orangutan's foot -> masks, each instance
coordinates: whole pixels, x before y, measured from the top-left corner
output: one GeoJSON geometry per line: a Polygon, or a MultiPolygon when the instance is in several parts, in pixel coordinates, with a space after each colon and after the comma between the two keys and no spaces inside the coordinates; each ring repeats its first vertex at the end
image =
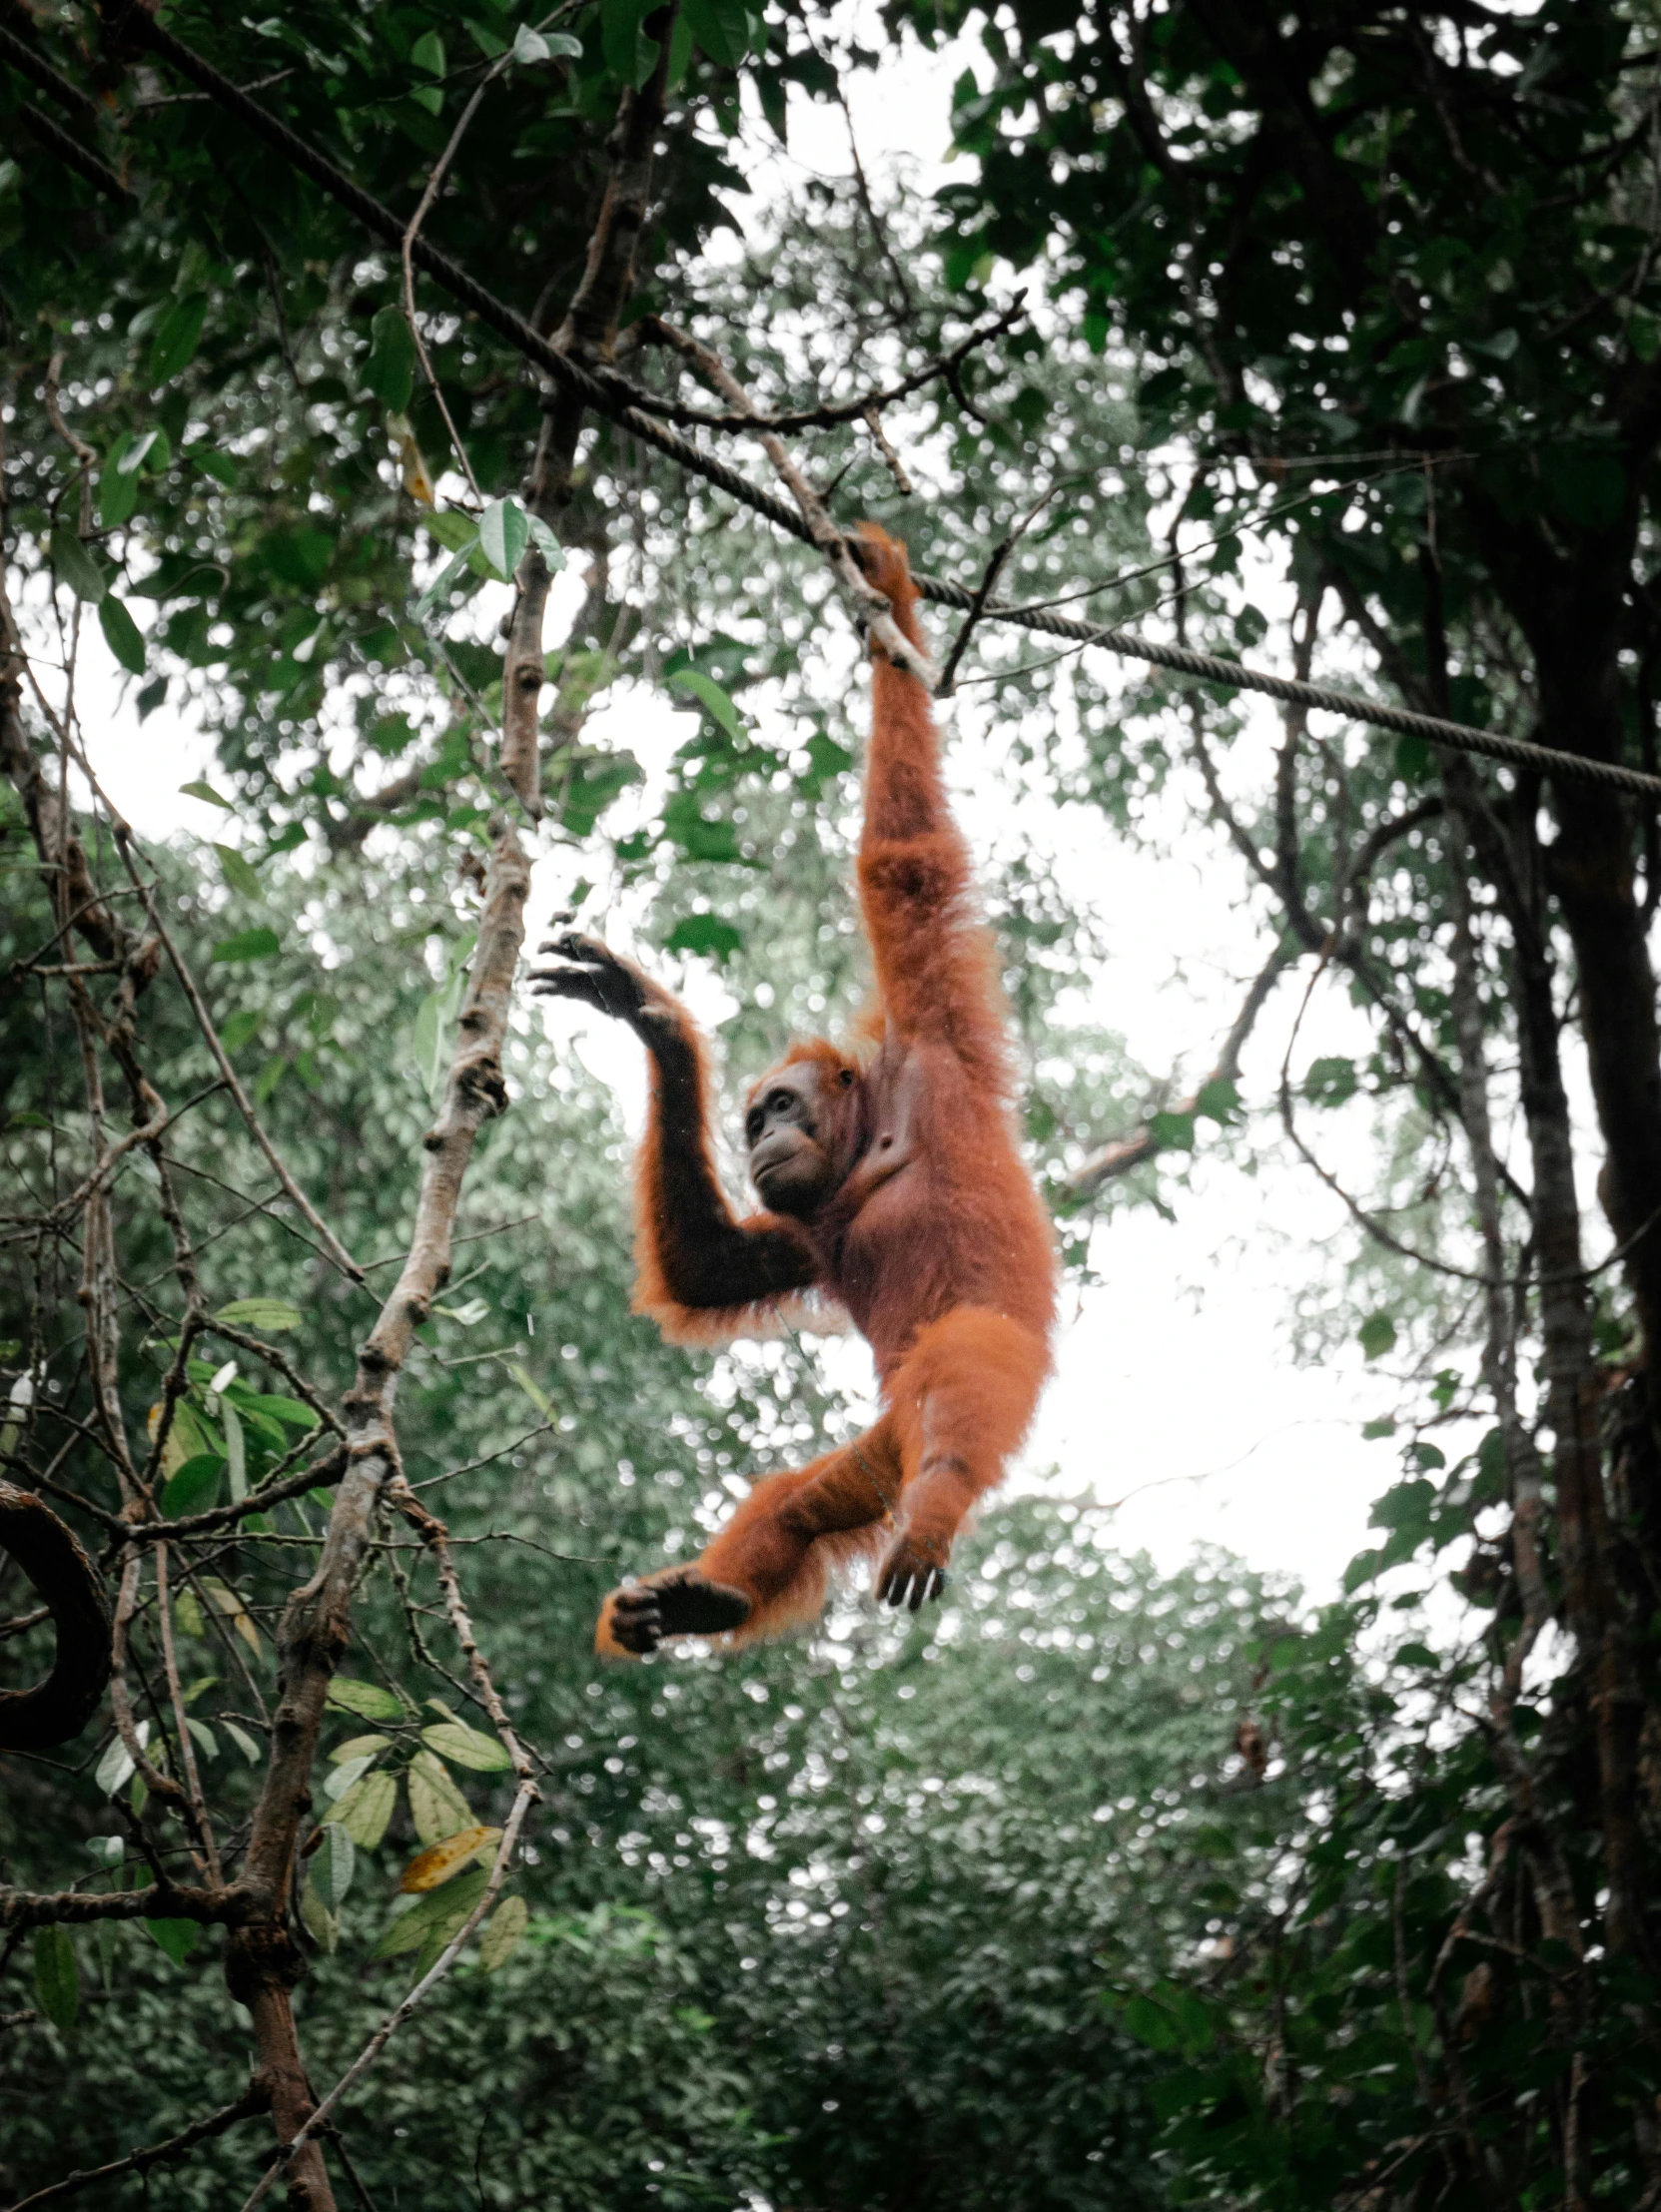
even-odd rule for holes
{"type": "Polygon", "coordinates": [[[656,1652],[664,1638],[683,1635],[713,1636],[739,1628],[750,1617],[751,1601],[737,1589],[709,1581],[695,1568],[689,1567],[613,1592],[601,1621],[615,1644],[635,1657],[656,1652]]]}

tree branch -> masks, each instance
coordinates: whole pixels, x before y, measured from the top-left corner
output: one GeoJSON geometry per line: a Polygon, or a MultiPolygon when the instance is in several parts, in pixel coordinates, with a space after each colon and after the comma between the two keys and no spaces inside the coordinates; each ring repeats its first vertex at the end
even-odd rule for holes
{"type": "MultiPolygon", "coordinates": [[[[1238,1082],[1243,1050],[1277,980],[1297,956],[1278,947],[1254,980],[1239,1015],[1230,1029],[1213,1070],[1196,1091],[1169,1110],[1177,1115],[1192,1115],[1198,1111],[1203,1095],[1212,1085],[1238,1082]]],[[[1065,1188],[1074,1196],[1085,1198],[1166,1148],[1149,1124],[1143,1123],[1124,1137],[1110,1142],[1067,1178],[1065,1188]]]]}
{"type": "Polygon", "coordinates": [[[70,2196],[89,2186],[130,2171],[146,2177],[153,2166],[170,2161],[265,2109],[267,2100],[259,2089],[252,2086],[242,2097],[160,2143],[133,2152],[93,2169],[76,2171],[14,2203],[7,2212],[31,2212],[31,2208],[70,2196]]]}

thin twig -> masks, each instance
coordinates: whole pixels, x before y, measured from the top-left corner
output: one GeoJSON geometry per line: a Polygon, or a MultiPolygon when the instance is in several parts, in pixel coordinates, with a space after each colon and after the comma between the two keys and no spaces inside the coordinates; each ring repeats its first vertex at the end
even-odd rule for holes
{"type": "Polygon", "coordinates": [[[7,2212],[31,2212],[31,2208],[78,2193],[81,2189],[130,2171],[145,2176],[152,2166],[169,2161],[265,2109],[268,2100],[262,2090],[252,2086],[243,2096],[213,2114],[192,2123],[172,2137],[90,2170],[78,2170],[10,2205],[7,2212]]]}
{"type": "Polygon", "coordinates": [[[153,889],[145,885],[135,861],[133,832],[96,784],[110,817],[113,835],[130,877],[143,894],[150,925],[160,939],[189,1002],[204,1039],[250,1132],[290,1198],[317,1235],[329,1259],[354,1283],[363,1284],[363,1272],[300,1187],[259,1117],[221,1042],[202,996],[162,917],[153,889]]]}
{"type": "MultiPolygon", "coordinates": [[[[1277,980],[1296,957],[1283,948],[1277,948],[1254,980],[1211,1073],[1197,1091],[1169,1109],[1175,1115],[1186,1116],[1198,1113],[1203,1095],[1214,1085],[1238,1083],[1243,1050],[1277,980]]],[[[1067,1178],[1066,1189],[1073,1195],[1085,1198],[1107,1182],[1125,1174],[1164,1147],[1151,1125],[1145,1122],[1126,1136],[1107,1144],[1067,1178]]]]}
{"type": "Polygon", "coordinates": [[[403,239],[401,250],[404,312],[416,354],[473,497],[482,506],[483,495],[433,369],[419,327],[415,301],[414,250],[418,233],[437,196],[453,158],[487,90],[514,57],[510,47],[489,68],[472,93],[432,171],[403,239]]]}
{"type": "MultiPolygon", "coordinates": [[[[773,467],[794,498],[812,541],[827,559],[835,581],[858,629],[868,632],[892,663],[905,668],[932,688],[935,674],[926,656],[902,634],[883,595],[868,585],[852,554],[848,538],[831,522],[821,497],[788,452],[780,436],[770,428],[758,431],[759,440],[773,467]]],[[[743,386],[716,355],[696,340],[655,315],[640,319],[641,335],[655,338],[689,360],[708,383],[738,404],[749,403],[743,386]]]]}
{"type": "Polygon", "coordinates": [[[165,1675],[194,1826],[198,1836],[209,1880],[216,1887],[223,1883],[223,1869],[201,1783],[177,1662],[167,1580],[168,1546],[164,1542],[156,1547],[157,1619],[165,1675]]]}

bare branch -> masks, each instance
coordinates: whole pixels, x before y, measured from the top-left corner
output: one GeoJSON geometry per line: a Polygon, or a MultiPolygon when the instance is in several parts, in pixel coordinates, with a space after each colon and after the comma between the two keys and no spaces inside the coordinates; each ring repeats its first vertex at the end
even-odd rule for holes
{"type": "MultiPolygon", "coordinates": [[[[1205,1092],[1214,1085],[1239,1082],[1241,1056],[1256,1020],[1278,979],[1297,956],[1278,947],[1254,980],[1239,1015],[1230,1029],[1213,1070],[1198,1090],[1169,1109],[1178,1116],[1196,1114],[1205,1092]]],[[[1107,1145],[1067,1178],[1066,1189],[1075,1196],[1086,1197],[1162,1150],[1162,1140],[1146,1122],[1126,1136],[1107,1145]]]]}
{"type": "Polygon", "coordinates": [[[141,889],[153,931],[165,949],[194,1014],[205,1043],[250,1131],[287,1194],[318,1237],[329,1259],[353,1282],[363,1284],[363,1273],[303,1191],[260,1119],[226,1052],[192,974],[167,929],[152,888],[144,883],[136,864],[131,829],[99,791],[110,814],[116,843],[133,883],[141,889]]]}
{"type": "Polygon", "coordinates": [[[147,1888],[107,1892],[72,1890],[42,1893],[0,1889],[0,1927],[25,1930],[50,1923],[85,1924],[98,1920],[166,1917],[189,1918],[204,1924],[240,1925],[255,1917],[263,1904],[246,1883],[234,1883],[216,1890],[174,1883],[164,1875],[147,1888]]]}
{"type": "MultiPolygon", "coordinates": [[[[819,494],[791,457],[781,438],[770,429],[759,432],[759,441],[777,473],[795,499],[813,541],[829,562],[835,582],[858,630],[873,637],[892,662],[906,668],[932,689],[935,674],[926,657],[902,634],[893,619],[886,598],[867,583],[843,532],[831,521],[819,494]]],[[[654,315],[641,320],[642,335],[655,338],[688,359],[711,385],[741,405],[749,403],[742,384],[707,347],[654,315]]]]}
{"type": "Polygon", "coordinates": [[[439,192],[451,162],[488,89],[514,57],[510,47],[487,70],[467,102],[429,176],[423,194],[404,234],[401,250],[404,312],[416,354],[475,502],[484,501],[469,459],[434,372],[420,330],[415,308],[413,254],[415,242],[422,225],[439,192]]]}
{"type": "Polygon", "coordinates": [[[934,381],[944,381],[956,392],[963,363],[979,349],[1026,318],[1025,292],[1007,309],[970,332],[964,339],[892,385],[868,391],[848,399],[800,409],[772,411],[757,409],[736,378],[724,394],[732,401],[726,410],[701,409],[663,400],[620,377],[612,379],[626,391],[629,405],[680,425],[784,434],[863,421],[874,412],[880,413],[934,381]]]}
{"type": "Polygon", "coordinates": [[[153,2166],[178,2158],[200,2143],[227,2131],[239,2122],[266,2109],[268,2100],[260,2089],[252,2086],[242,2097],[190,2125],[168,2139],[92,2169],[76,2171],[14,2203],[7,2212],[31,2212],[31,2208],[70,2196],[89,2186],[130,2171],[145,2176],[153,2166]]]}

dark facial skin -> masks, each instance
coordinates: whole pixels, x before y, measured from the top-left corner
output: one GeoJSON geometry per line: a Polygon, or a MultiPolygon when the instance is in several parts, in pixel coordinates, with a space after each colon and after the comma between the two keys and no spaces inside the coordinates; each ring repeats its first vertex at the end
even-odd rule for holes
{"type": "Polygon", "coordinates": [[[822,1088],[823,1073],[815,1063],[806,1062],[784,1066],[757,1086],[746,1114],[745,1131],[751,1178],[764,1204],[772,1211],[809,1220],[842,1180],[833,1142],[832,1116],[826,1111],[822,1088]]]}

